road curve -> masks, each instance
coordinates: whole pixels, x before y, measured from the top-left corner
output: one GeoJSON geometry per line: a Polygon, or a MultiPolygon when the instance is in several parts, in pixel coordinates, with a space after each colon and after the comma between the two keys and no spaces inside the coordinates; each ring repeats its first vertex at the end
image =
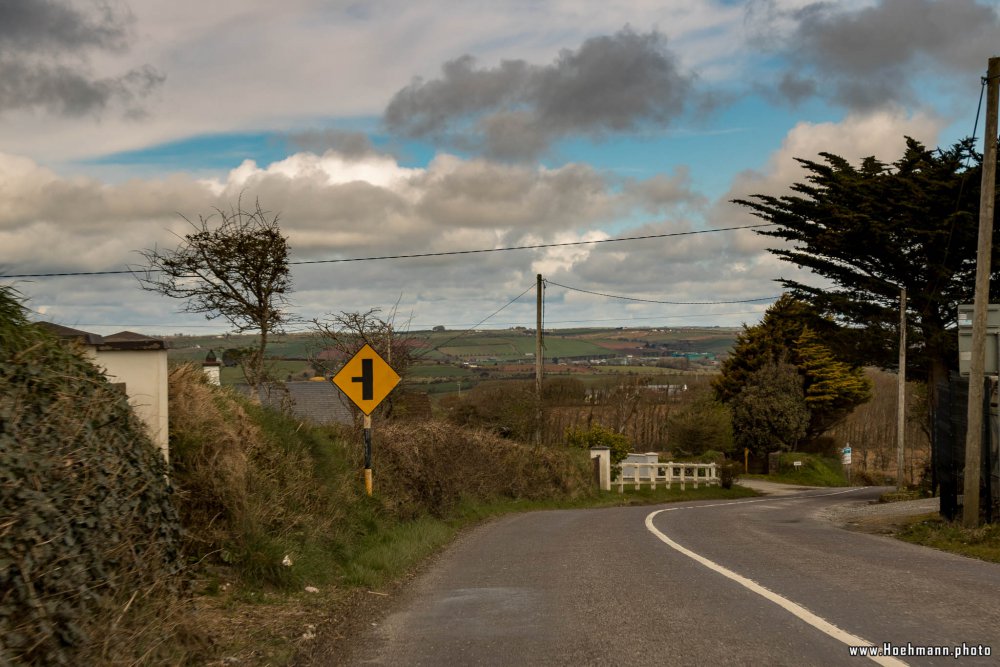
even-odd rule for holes
{"type": "Polygon", "coordinates": [[[1000,651],[1000,567],[880,537],[841,530],[816,515],[829,504],[864,501],[878,495],[876,490],[855,489],[835,495],[817,490],[782,497],[631,508],[537,512],[505,517],[466,534],[400,597],[389,615],[353,644],[353,652],[331,660],[331,664],[430,665],[871,665],[870,658],[850,656],[849,642],[862,641],[903,653],[882,664],[994,664],[1000,651]],[[968,651],[990,649],[990,657],[930,658],[905,655],[929,647],[963,647],[968,651]],[[770,597],[723,572],[729,572],[774,595],[770,597]],[[816,625],[817,618],[843,634],[831,633],[816,625]]]}

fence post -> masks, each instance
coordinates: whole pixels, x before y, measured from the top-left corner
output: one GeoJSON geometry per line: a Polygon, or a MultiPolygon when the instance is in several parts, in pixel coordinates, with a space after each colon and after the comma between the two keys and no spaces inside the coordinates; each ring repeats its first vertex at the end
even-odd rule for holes
{"type": "Polygon", "coordinates": [[[592,458],[598,459],[599,471],[599,488],[603,491],[611,491],[611,465],[610,448],[606,447],[592,447],[590,450],[592,458]]]}

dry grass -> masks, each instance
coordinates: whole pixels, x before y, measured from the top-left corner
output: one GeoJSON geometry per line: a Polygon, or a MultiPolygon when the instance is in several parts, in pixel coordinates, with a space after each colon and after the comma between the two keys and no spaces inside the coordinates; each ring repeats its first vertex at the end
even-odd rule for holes
{"type": "Polygon", "coordinates": [[[378,469],[379,493],[392,513],[401,518],[413,518],[422,514],[444,517],[461,501],[485,501],[502,498],[528,498],[573,497],[590,491],[587,458],[583,452],[566,448],[532,447],[480,430],[461,428],[441,421],[427,421],[422,423],[386,424],[377,430],[377,459],[373,466],[378,469]]]}
{"type": "MultiPolygon", "coordinates": [[[[232,564],[245,576],[265,584],[291,586],[300,583],[283,561],[286,554],[294,559],[305,543],[332,533],[345,516],[345,499],[337,484],[338,478],[323,480],[317,475],[321,452],[314,451],[304,439],[287,436],[294,425],[249,404],[231,392],[208,384],[199,369],[186,365],[174,369],[170,376],[171,451],[178,506],[186,529],[188,553],[210,565],[232,564]]],[[[317,444],[333,448],[332,441],[317,444]]]]}

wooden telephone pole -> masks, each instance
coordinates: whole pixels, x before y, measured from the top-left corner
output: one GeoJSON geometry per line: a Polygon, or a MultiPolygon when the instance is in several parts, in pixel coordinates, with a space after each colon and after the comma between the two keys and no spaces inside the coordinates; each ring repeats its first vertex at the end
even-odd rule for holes
{"type": "Polygon", "coordinates": [[[543,332],[543,279],[541,274],[537,274],[536,281],[536,339],[535,352],[536,380],[536,419],[535,444],[540,446],[542,442],[543,420],[542,391],[543,379],[543,332]]]}
{"type": "Polygon", "coordinates": [[[900,326],[898,358],[899,358],[897,394],[897,490],[902,491],[905,486],[903,472],[904,468],[906,397],[906,332],[907,320],[906,316],[907,302],[907,293],[904,286],[900,291],[900,326]]]}
{"type": "Polygon", "coordinates": [[[1000,90],[1000,57],[991,57],[989,61],[987,75],[987,100],[977,256],[968,399],[968,419],[965,452],[963,515],[963,526],[978,527],[980,518],[980,477],[982,440],[985,349],[993,232],[998,125],[998,94],[1000,90]]]}

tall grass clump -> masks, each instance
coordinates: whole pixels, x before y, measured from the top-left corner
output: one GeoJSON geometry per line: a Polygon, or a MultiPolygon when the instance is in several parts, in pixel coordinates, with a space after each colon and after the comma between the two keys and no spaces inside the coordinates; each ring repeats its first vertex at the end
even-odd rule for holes
{"type": "Polygon", "coordinates": [[[188,660],[179,612],[183,595],[180,525],[171,497],[164,460],[125,398],[77,348],[62,342],[28,321],[13,291],[0,287],[0,664],[59,665],[86,664],[174,664],[188,660]]]}
{"type": "Polygon", "coordinates": [[[779,470],[771,472],[767,479],[775,481],[801,485],[830,487],[847,486],[848,483],[841,464],[838,459],[800,452],[785,452],[780,455],[779,470]],[[797,461],[802,464],[797,467],[793,464],[797,461]]]}
{"type": "Polygon", "coordinates": [[[486,502],[501,499],[571,498],[592,493],[589,462],[586,452],[577,449],[530,446],[498,436],[484,429],[464,428],[440,421],[389,423],[377,429],[376,465],[379,494],[388,511],[397,518],[408,519],[425,514],[446,518],[461,501],[486,502]]]}
{"type": "Polygon", "coordinates": [[[173,368],[170,377],[171,457],[179,510],[186,529],[186,548],[191,559],[197,561],[206,592],[223,578],[239,584],[241,589],[294,590],[303,586],[377,587],[397,577],[446,544],[460,527],[495,512],[508,501],[576,499],[595,494],[586,450],[530,446],[478,429],[443,422],[375,419],[373,437],[375,496],[363,493],[363,436],[360,428],[316,426],[257,405],[231,390],[209,384],[200,369],[190,365],[173,368]]]}
{"type": "Polygon", "coordinates": [[[179,510],[186,529],[186,547],[190,557],[207,565],[231,565],[245,582],[260,586],[290,587],[300,585],[303,568],[290,566],[304,553],[325,548],[337,550],[336,538],[353,500],[343,445],[329,430],[306,426],[283,415],[252,404],[234,392],[209,384],[200,369],[190,365],[175,367],[170,374],[170,409],[171,453],[179,510]]]}

